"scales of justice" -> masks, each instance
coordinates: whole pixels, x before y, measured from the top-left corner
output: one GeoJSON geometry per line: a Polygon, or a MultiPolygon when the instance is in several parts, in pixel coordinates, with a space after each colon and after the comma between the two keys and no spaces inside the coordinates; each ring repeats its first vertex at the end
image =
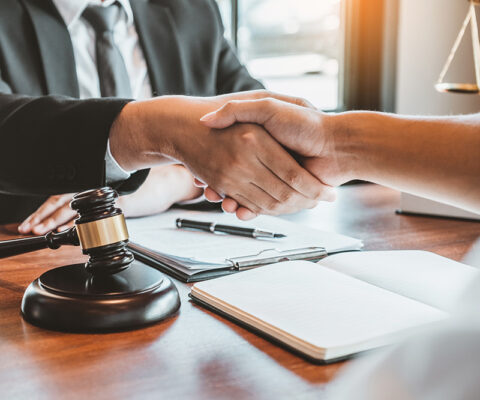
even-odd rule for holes
{"type": "Polygon", "coordinates": [[[440,92],[460,93],[471,94],[476,94],[480,92],[480,43],[476,12],[476,7],[480,5],[480,0],[468,0],[469,4],[467,15],[462,25],[451,50],[449,54],[446,62],[435,85],[435,89],[440,92]],[[471,34],[475,76],[475,83],[449,83],[443,81],[454,59],[461,42],[469,25],[471,34]]]}

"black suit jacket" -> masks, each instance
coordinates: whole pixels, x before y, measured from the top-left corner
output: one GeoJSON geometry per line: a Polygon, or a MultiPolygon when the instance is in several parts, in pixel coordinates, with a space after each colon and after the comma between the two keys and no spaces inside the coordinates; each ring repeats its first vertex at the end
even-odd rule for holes
{"type": "MultiPolygon", "coordinates": [[[[98,99],[78,100],[79,92],[72,43],[64,22],[51,0],[0,0],[0,223],[20,221],[33,211],[51,194],[74,192],[102,186],[104,182],[104,159],[110,126],[128,99],[98,99]]],[[[155,95],[181,94],[204,96],[261,88],[261,84],[249,75],[223,37],[223,28],[219,12],[214,0],[131,0],[136,27],[147,63],[151,84],[155,95]]],[[[116,188],[121,192],[134,191],[146,177],[147,171],[140,171],[116,188]]]]}

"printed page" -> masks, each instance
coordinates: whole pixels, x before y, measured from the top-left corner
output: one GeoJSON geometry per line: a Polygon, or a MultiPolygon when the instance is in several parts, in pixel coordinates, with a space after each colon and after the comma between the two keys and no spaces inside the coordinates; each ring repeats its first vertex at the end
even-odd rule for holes
{"type": "Polygon", "coordinates": [[[234,314],[244,322],[252,324],[277,338],[290,343],[297,343],[296,347],[306,349],[310,346],[317,349],[329,349],[338,356],[344,351],[356,352],[387,343],[399,334],[415,327],[447,318],[447,314],[435,308],[374,286],[313,263],[302,261],[291,261],[279,263],[229,276],[195,284],[192,290],[192,294],[229,313],[234,314]]]}
{"type": "Polygon", "coordinates": [[[475,268],[426,251],[364,251],[366,252],[346,253],[336,254],[320,260],[318,264],[346,274],[369,283],[447,311],[452,309],[466,287],[479,271],[475,268]]]}
{"type": "Polygon", "coordinates": [[[233,215],[216,212],[206,212],[182,211],[172,211],[152,217],[126,220],[130,236],[130,241],[178,260],[191,263],[208,264],[226,265],[226,259],[236,257],[258,254],[263,251],[270,250],[280,251],[310,247],[324,247],[329,251],[335,251],[347,249],[359,249],[362,244],[360,240],[331,232],[325,232],[313,229],[274,217],[264,216],[259,217],[252,221],[244,222],[239,220],[233,215]],[[286,234],[287,238],[267,240],[222,234],[215,234],[194,230],[177,229],[175,224],[176,218],[182,218],[264,229],[286,234]]]}

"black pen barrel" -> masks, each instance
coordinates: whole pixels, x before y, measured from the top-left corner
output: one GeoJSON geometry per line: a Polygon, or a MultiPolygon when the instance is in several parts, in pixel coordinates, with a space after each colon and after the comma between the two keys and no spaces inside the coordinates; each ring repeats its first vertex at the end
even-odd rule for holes
{"type": "Polygon", "coordinates": [[[218,224],[211,222],[198,221],[179,218],[175,220],[177,228],[183,228],[200,230],[215,233],[222,233],[252,238],[278,238],[285,237],[285,235],[272,232],[256,228],[251,228],[218,224]]]}
{"type": "Polygon", "coordinates": [[[240,227],[236,227],[225,225],[224,225],[219,224],[215,225],[215,232],[220,232],[228,234],[241,236],[250,237],[254,237],[254,233],[255,229],[249,228],[240,227]]]}
{"type": "Polygon", "coordinates": [[[197,221],[179,218],[176,221],[176,226],[179,228],[184,228],[197,229],[207,231],[211,231],[211,226],[215,225],[213,223],[207,222],[197,221]]]}

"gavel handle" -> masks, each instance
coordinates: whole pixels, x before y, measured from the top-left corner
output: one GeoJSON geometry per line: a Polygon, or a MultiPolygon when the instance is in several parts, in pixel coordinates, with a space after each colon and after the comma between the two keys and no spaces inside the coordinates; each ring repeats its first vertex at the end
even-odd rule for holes
{"type": "Polygon", "coordinates": [[[79,246],[79,241],[75,226],[65,231],[58,233],[50,232],[43,236],[34,237],[10,240],[4,241],[0,241],[0,258],[3,258],[35,251],[48,248],[53,249],[57,249],[63,245],[70,245],[79,246]]]}

